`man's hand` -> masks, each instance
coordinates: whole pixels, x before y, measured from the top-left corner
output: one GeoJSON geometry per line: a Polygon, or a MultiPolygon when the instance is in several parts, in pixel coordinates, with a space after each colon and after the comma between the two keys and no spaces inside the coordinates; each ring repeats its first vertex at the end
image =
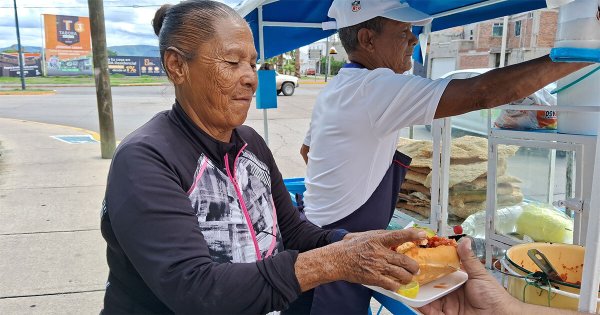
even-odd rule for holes
{"type": "Polygon", "coordinates": [[[304,160],[307,165],[308,162],[308,153],[310,149],[310,147],[304,144],[302,144],[300,151],[300,153],[304,160]]]}
{"type": "Polygon", "coordinates": [[[505,290],[487,271],[471,250],[471,241],[467,238],[463,238],[458,247],[458,253],[464,269],[468,273],[469,279],[462,287],[446,296],[427,305],[419,309],[424,315],[470,314],[508,314],[522,303],[508,294],[505,290]]]}

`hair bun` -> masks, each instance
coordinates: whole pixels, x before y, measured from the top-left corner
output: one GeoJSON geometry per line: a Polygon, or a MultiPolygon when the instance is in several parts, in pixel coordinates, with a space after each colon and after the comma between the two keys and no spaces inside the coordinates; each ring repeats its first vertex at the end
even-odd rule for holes
{"type": "Polygon", "coordinates": [[[154,17],[152,21],[152,25],[155,33],[158,37],[167,13],[168,9],[169,9],[174,5],[168,4],[164,4],[157,10],[154,17]]]}

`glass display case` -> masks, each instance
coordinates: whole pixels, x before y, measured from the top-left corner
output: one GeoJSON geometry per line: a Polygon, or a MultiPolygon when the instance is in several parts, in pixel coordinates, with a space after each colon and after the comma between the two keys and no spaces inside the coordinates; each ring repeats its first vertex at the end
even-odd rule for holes
{"type": "Polygon", "coordinates": [[[595,161],[596,136],[588,136],[493,129],[490,131],[489,144],[490,157],[488,171],[486,225],[486,261],[492,261],[495,248],[505,249],[523,242],[542,242],[584,244],[587,225],[581,222],[587,222],[590,213],[589,204],[593,179],[592,172],[595,161]],[[517,197],[517,191],[522,200],[517,206],[506,206],[508,192],[517,197]]]}
{"type": "Polygon", "coordinates": [[[401,229],[411,222],[412,222],[435,229],[435,213],[432,208],[436,201],[436,195],[432,195],[431,180],[433,164],[433,152],[431,126],[414,126],[410,128],[405,128],[401,132],[397,150],[411,157],[412,161],[404,182],[401,187],[395,213],[389,228],[401,229]]]}

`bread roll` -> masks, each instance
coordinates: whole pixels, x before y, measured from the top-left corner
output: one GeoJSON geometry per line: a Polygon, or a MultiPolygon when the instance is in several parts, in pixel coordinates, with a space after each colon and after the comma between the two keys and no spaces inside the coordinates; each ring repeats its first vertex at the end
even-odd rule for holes
{"type": "Polygon", "coordinates": [[[424,285],[460,269],[460,263],[456,248],[457,247],[444,245],[432,248],[424,248],[418,247],[414,242],[408,242],[401,245],[397,248],[397,252],[402,253],[413,259],[420,265],[420,273],[414,277],[419,283],[419,285],[424,285]]]}

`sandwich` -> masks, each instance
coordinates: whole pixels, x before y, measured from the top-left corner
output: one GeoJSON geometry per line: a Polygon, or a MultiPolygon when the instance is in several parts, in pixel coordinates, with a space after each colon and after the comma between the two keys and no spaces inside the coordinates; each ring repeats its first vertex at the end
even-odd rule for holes
{"type": "Polygon", "coordinates": [[[433,235],[428,237],[420,243],[411,242],[407,242],[398,246],[395,250],[415,260],[419,265],[420,269],[420,273],[414,277],[421,286],[452,273],[460,269],[460,261],[457,252],[457,242],[453,239],[433,235]]]}

